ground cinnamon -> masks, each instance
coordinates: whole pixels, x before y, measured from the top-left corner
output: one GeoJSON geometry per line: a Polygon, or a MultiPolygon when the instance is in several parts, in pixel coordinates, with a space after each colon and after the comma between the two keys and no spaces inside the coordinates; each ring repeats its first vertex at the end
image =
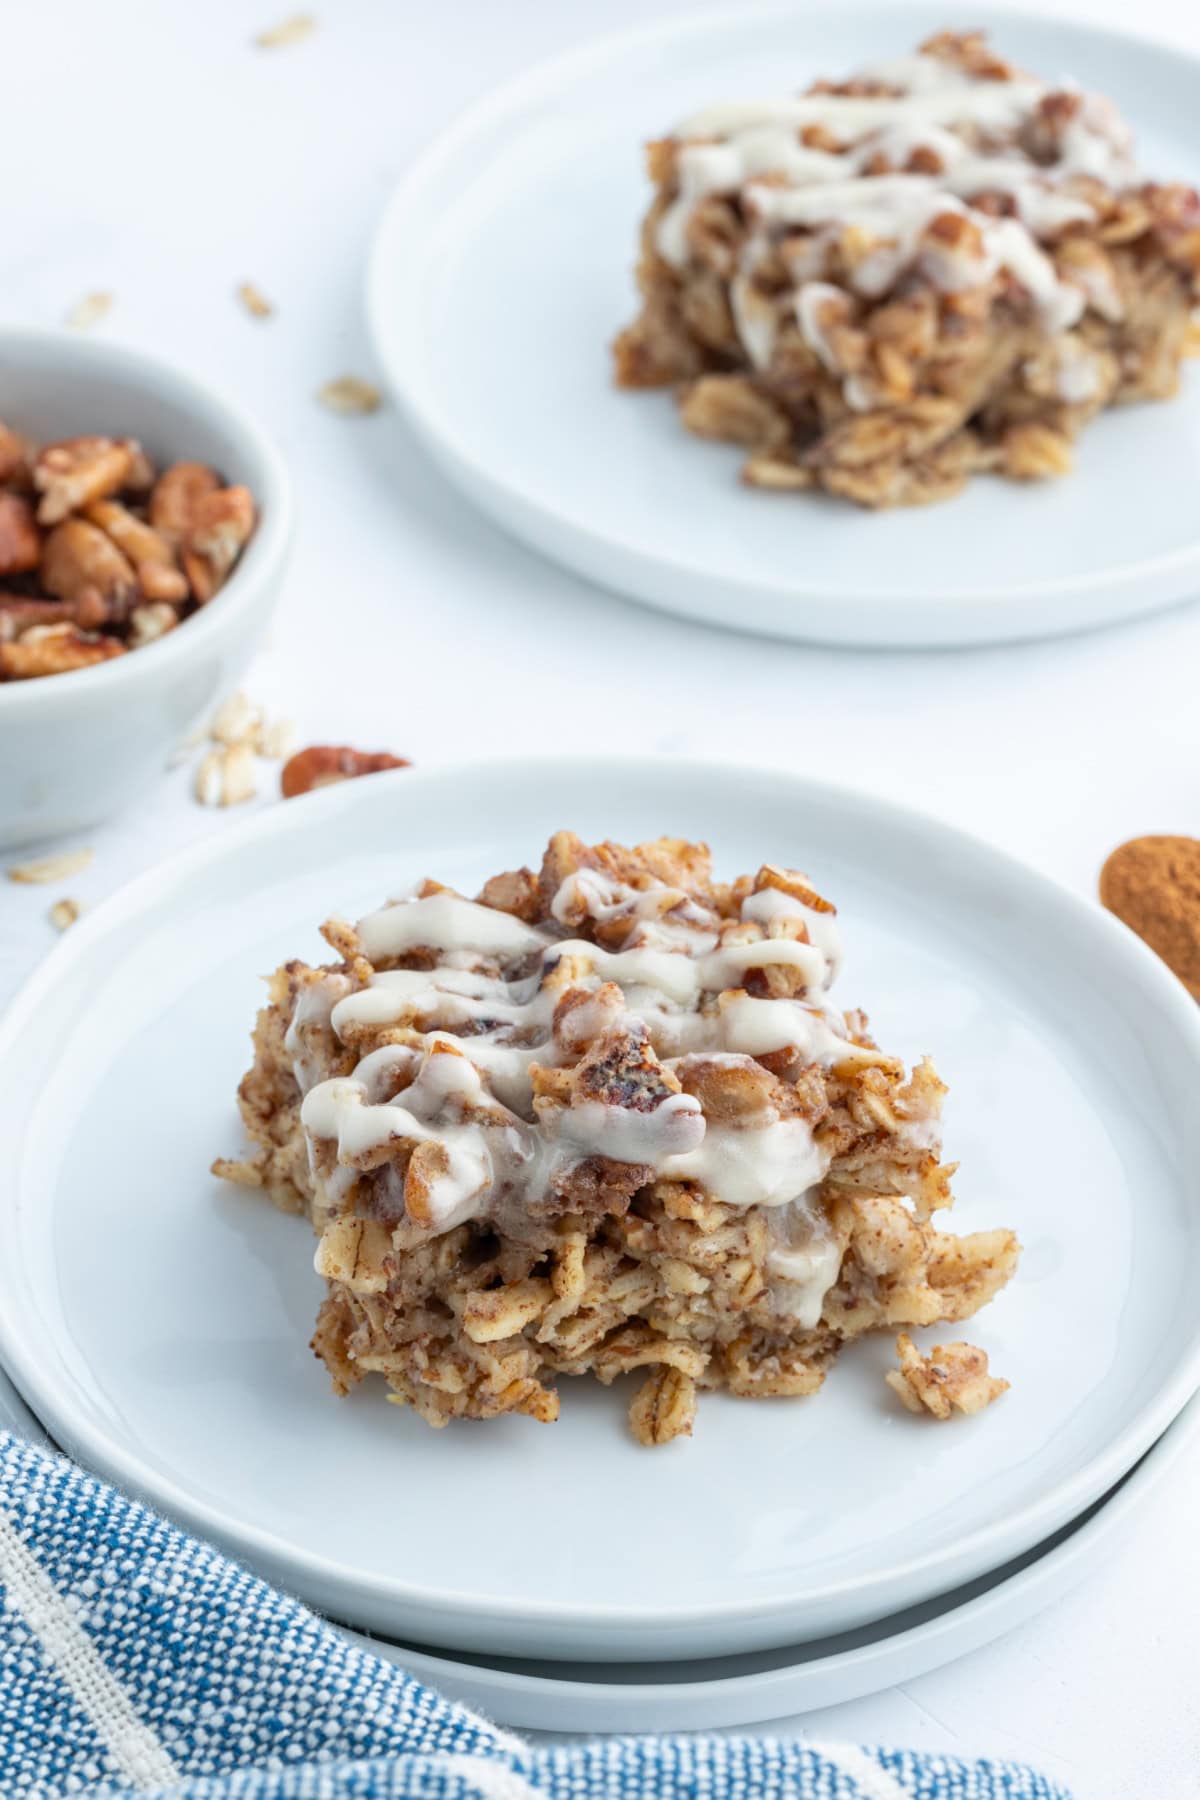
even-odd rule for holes
{"type": "Polygon", "coordinates": [[[1152,947],[1196,997],[1200,1000],[1200,840],[1181,836],[1144,836],[1123,843],[1109,856],[1101,871],[1099,886],[1101,902],[1152,947]]]}

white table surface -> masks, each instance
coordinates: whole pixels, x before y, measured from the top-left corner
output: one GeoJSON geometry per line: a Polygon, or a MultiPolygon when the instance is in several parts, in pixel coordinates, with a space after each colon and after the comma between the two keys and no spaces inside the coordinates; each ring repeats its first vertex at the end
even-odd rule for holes
{"type": "MultiPolygon", "coordinates": [[[[426,464],[392,411],[346,421],[317,407],[313,390],[342,371],[374,376],[361,318],[361,274],[372,227],[395,176],[432,131],[488,86],[551,52],[654,11],[688,13],[692,0],[437,0],[330,0],[316,35],[287,51],[255,51],[249,38],[289,5],[60,0],[13,11],[6,28],[5,139],[13,149],[4,198],[2,309],[13,322],[55,324],[84,292],[110,289],[117,304],[100,331],[154,348],[237,391],[284,447],[296,480],[300,528],[292,577],[269,645],[246,681],[253,696],[296,718],[305,741],[344,741],[437,763],[504,750],[648,748],[780,764],[883,791],[928,808],[1004,845],[1088,894],[1105,853],[1126,836],[1155,830],[1200,833],[1199,607],[1076,639],[977,652],[847,653],[741,638],[646,612],[544,564],[477,518],[426,464]],[[277,303],[278,316],[258,324],[233,301],[234,286],[248,278],[277,303]]],[[[1200,1450],[1194,1451],[1112,1567],[1032,1624],[948,1669],[802,1722],[824,1735],[1029,1759],[1074,1785],[1081,1800],[1181,1800],[1200,1791],[1200,1533],[1200,1450]]],[[[69,889],[94,902],[172,848],[224,828],[229,815],[198,808],[179,769],[117,823],[88,835],[97,858],[69,889]]],[[[47,889],[0,886],[0,997],[51,944],[47,889]]],[[[1200,48],[1200,15],[1184,0],[1141,0],[1142,26],[1200,48]]],[[[1091,16],[1128,23],[1132,11],[1117,0],[1092,0],[1091,16]]]]}

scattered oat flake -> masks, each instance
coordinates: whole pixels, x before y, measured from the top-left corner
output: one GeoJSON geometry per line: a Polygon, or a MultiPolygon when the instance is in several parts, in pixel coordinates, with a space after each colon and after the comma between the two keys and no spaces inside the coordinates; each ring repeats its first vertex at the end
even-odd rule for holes
{"type": "Polygon", "coordinates": [[[49,910],[48,919],[59,932],[64,931],[77,921],[83,909],[82,903],[72,897],[64,897],[55,903],[49,910]]]}
{"type": "Polygon", "coordinates": [[[297,729],[293,720],[282,718],[268,723],[264,722],[259,728],[255,744],[258,754],[268,760],[283,761],[291,755],[298,741],[297,729]]]}
{"type": "Polygon", "coordinates": [[[262,723],[261,709],[253,704],[244,692],[236,691],[227,698],[216,711],[209,727],[209,735],[214,742],[229,746],[252,740],[262,723]]]}
{"type": "Polygon", "coordinates": [[[204,756],[197,768],[194,780],[194,795],[201,804],[212,807],[230,807],[252,799],[257,792],[257,785],[254,750],[250,741],[241,741],[222,748],[213,749],[204,756]]]}
{"type": "Polygon", "coordinates": [[[226,749],[222,758],[222,785],[221,804],[226,807],[240,804],[253,798],[257,792],[257,784],[253,746],[248,742],[238,742],[226,749]]]}
{"type": "Polygon", "coordinates": [[[264,319],[272,316],[275,309],[271,302],[250,282],[240,284],[237,290],[237,296],[246,310],[256,319],[264,319]]]}
{"type": "Polygon", "coordinates": [[[330,410],[341,415],[350,416],[370,414],[378,410],[381,404],[380,390],[372,384],[355,376],[346,375],[327,382],[318,390],[317,399],[330,410]]]}
{"type": "Polygon", "coordinates": [[[92,862],[95,853],[91,848],[67,852],[28,862],[9,866],[7,871],[10,881],[26,884],[42,884],[54,882],[80,872],[92,862]]]}
{"type": "Polygon", "coordinates": [[[195,797],[201,805],[214,806],[221,804],[223,785],[222,778],[221,755],[216,751],[210,751],[202,759],[197,767],[194,779],[193,789],[195,797]]]}
{"type": "Polygon", "coordinates": [[[110,292],[98,291],[87,294],[74,305],[67,314],[66,323],[72,329],[85,330],[100,322],[111,310],[114,303],[114,297],[110,292]]]}
{"type": "Polygon", "coordinates": [[[256,35],[254,42],[258,47],[269,49],[287,47],[302,41],[315,31],[317,23],[316,18],[309,14],[295,14],[275,26],[266,29],[256,35]]]}

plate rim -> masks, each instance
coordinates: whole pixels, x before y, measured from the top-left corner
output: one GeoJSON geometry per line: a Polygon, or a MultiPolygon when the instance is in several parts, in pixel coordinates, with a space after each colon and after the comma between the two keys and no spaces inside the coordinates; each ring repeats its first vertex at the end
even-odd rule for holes
{"type": "MultiPolygon", "coordinates": [[[[393,242],[405,241],[413,264],[406,216],[462,146],[562,83],[631,50],[660,42],[820,15],[822,0],[758,0],[742,9],[718,8],[599,35],[535,64],[467,105],[420,148],[392,189],[376,224],[366,262],[365,315],[372,347],[390,393],[409,424],[453,483],[507,532],[591,581],[606,582],[592,571],[597,558],[636,560],[651,581],[713,581],[702,561],[663,555],[651,546],[591,527],[586,520],[555,508],[508,471],[479,458],[468,436],[455,430],[423,375],[418,341],[411,332],[402,363],[393,353],[389,292],[393,242]],[[565,530],[585,546],[588,562],[548,547],[545,534],[559,536],[565,530]],[[523,510],[534,522],[530,533],[513,522],[523,510]]],[[[775,625],[750,625],[638,588],[614,568],[610,584],[629,598],[710,624],[830,643],[913,647],[1022,640],[1093,629],[1187,600],[1186,590],[1161,594],[1161,585],[1200,571],[1200,527],[1192,543],[1081,576],[1030,578],[1005,584],[927,594],[919,585],[891,588],[860,586],[831,598],[826,586],[799,586],[795,580],[763,573],[737,581],[737,591],[797,605],[890,610],[918,607],[934,619],[931,628],[906,636],[897,618],[894,637],[883,627],[847,635],[811,625],[793,630],[783,618],[775,625]],[[1085,603],[1135,584],[1146,592],[1105,612],[1085,611],[1041,626],[1023,613],[1011,632],[974,616],[990,607],[1028,608],[1041,603],[1085,603]]],[[[1189,66],[1200,87],[1200,53],[1159,34],[1072,18],[1051,19],[1055,28],[1081,40],[1099,41],[1189,66]]],[[[890,28],[903,33],[906,19],[931,10],[931,0],[843,0],[838,17],[888,18],[890,28]]],[[[999,0],[984,0],[971,19],[990,33],[1011,23],[1035,29],[1048,23],[1045,9],[999,0]]]]}
{"type": "MultiPolygon", "coordinates": [[[[1034,1545],[1116,1485],[1176,1418],[1200,1384],[1199,1318],[1173,1371],[1125,1430],[1065,1479],[1014,1513],[955,1540],[951,1552],[932,1551],[806,1592],[678,1607],[586,1606],[470,1595],[384,1575],[370,1577],[371,1592],[394,1605],[421,1607],[442,1617],[605,1630],[621,1627],[673,1629],[773,1618],[927,1571],[934,1580],[950,1554],[960,1561],[1019,1528],[1034,1545]]],[[[623,783],[651,775],[709,785],[751,781],[774,788],[792,806],[823,804],[854,812],[864,831],[876,820],[910,830],[1036,893],[1043,903],[1070,913],[1080,943],[1092,939],[1161,1014],[1163,1029],[1175,1028],[1200,1063],[1200,1008],[1156,955],[1117,918],[1012,853],[921,809],[857,788],[769,766],[668,755],[576,756],[557,758],[556,770],[582,779],[602,775],[618,795],[623,783]]],[[[26,1019],[96,940],[157,904],[207,865],[235,860],[242,845],[262,837],[311,837],[321,818],[357,806],[387,812],[390,794],[432,794],[485,775],[511,788],[544,775],[543,759],[527,757],[455,762],[378,774],[369,789],[345,782],[236,821],[144,871],[90,912],[53,945],[0,1014],[0,1069],[19,1046],[26,1019]]],[[[0,1360],[56,1440],[107,1478],[146,1497],[200,1534],[232,1547],[233,1554],[304,1573],[298,1585],[361,1594],[366,1572],[334,1557],[299,1548],[282,1536],[203,1501],[145,1461],[103,1422],[93,1421],[70,1390],[60,1392],[16,1327],[11,1284],[19,1258],[0,1261],[0,1360]]],[[[0,1196],[0,1231],[19,1205],[20,1185],[0,1196]]],[[[1019,1553],[1007,1547],[988,1567],[1019,1553]]]]}
{"type": "MultiPolygon", "coordinates": [[[[864,1671],[885,1663],[881,1680],[874,1676],[837,1698],[823,1696],[797,1707],[791,1694],[788,1711],[755,1710],[704,1721],[705,1727],[743,1725],[802,1715],[806,1711],[869,1697],[886,1687],[936,1671],[957,1657],[994,1642],[1071,1591],[1085,1578],[1102,1547],[1120,1539],[1187,1450],[1200,1439],[1200,1398],[1194,1397],[1087,1520],[1072,1524],[1058,1543],[1036,1550],[1030,1561],[971,1598],[943,1608],[932,1617],[894,1632],[883,1629],[893,1621],[887,1618],[866,1629],[880,1632],[872,1641],[798,1663],[784,1660],[791,1650],[803,1651],[804,1644],[786,1645],[767,1653],[780,1659],[775,1666],[755,1671],[668,1682],[600,1682],[567,1676],[495,1669],[483,1655],[465,1663],[450,1652],[373,1635],[334,1621],[329,1622],[359,1648],[405,1668],[422,1680],[460,1680],[479,1687],[465,1702],[488,1711],[511,1695],[528,1702],[654,1707],[724,1705],[812,1677],[864,1671]],[[984,1635],[961,1652],[955,1639],[964,1629],[997,1612],[1009,1612],[1019,1595],[1021,1614],[987,1622],[984,1635]],[[937,1650],[916,1672],[899,1673],[891,1660],[937,1642],[937,1650]],[[1024,1604],[1029,1590],[1045,1588],[1030,1603],[1024,1604]]],[[[637,1719],[619,1727],[607,1727],[593,1719],[565,1723],[562,1729],[693,1729],[683,1718],[670,1723],[637,1719]]],[[[547,1729],[526,1718],[504,1720],[520,1729],[547,1729]]]]}

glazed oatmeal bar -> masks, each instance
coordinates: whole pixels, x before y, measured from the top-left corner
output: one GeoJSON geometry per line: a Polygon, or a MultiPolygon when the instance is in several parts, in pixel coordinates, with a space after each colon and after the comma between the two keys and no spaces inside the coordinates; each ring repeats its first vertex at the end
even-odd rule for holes
{"type": "Polygon", "coordinates": [[[496,875],[473,901],[433,881],[351,925],[334,921],[323,929],[339,960],[322,968],[291,961],[273,975],[239,1102],[254,1154],[214,1169],[310,1216],[318,1237],[316,1267],[328,1285],[312,1344],[340,1393],[374,1372],[432,1425],[520,1412],[548,1422],[559,1414],[555,1375],[645,1373],[629,1414],[638,1439],[657,1444],[690,1431],[700,1387],[748,1397],[814,1394],[841,1345],[868,1331],[967,1319],[1014,1273],[1019,1245],[1006,1229],[954,1237],[930,1222],[952,1199],[937,1125],[944,1088],[928,1060],[911,1071],[873,1045],[863,1013],[835,1011],[826,995],[841,960],[833,907],[798,873],[768,865],[729,884],[715,881],[706,847],[668,838],[627,848],[554,835],[540,868],[496,875]]]}
{"type": "Polygon", "coordinates": [[[1200,199],[1191,187],[1145,181],[1132,162],[1130,134],[1109,100],[1067,86],[1048,86],[999,59],[979,34],[941,33],[913,55],[872,67],[838,86],[822,81],[800,96],[713,105],[647,148],[655,195],[643,226],[638,277],[643,310],[615,342],[616,381],[627,388],[679,385],[683,423],[696,434],[745,446],[747,482],[783,492],[817,488],[873,508],[946,499],[982,470],[1026,480],[1068,471],[1073,438],[1104,408],[1120,402],[1169,398],[1177,389],[1200,271],[1200,199]]]}

